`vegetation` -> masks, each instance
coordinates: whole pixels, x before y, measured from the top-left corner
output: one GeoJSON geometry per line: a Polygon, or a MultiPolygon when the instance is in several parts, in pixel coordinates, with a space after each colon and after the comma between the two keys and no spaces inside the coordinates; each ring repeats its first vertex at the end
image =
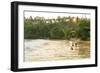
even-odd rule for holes
{"type": "Polygon", "coordinates": [[[35,16],[37,17],[33,18],[31,16],[28,18],[24,18],[24,38],[27,39],[65,39],[78,38],[82,40],[89,40],[90,38],[90,19],[86,18],[73,17],[67,16],[69,17],[62,17],[58,16],[57,18],[47,19],[43,17],[35,16]]]}

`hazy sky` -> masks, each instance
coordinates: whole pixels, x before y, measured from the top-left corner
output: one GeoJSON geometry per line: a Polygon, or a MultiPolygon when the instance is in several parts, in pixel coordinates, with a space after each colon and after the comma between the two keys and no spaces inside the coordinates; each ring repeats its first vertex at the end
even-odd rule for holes
{"type": "Polygon", "coordinates": [[[62,17],[66,16],[64,17],[72,16],[77,17],[77,16],[81,18],[84,17],[82,18],[88,17],[86,18],[90,18],[90,14],[80,13],[70,13],[68,12],[64,13],[66,12],[62,13],[60,11],[60,13],[46,12],[35,12],[29,11],[25,11],[24,14],[24,16],[28,18],[28,17],[32,16],[32,18],[36,17],[37,16],[43,17],[47,19],[49,18],[49,19],[53,18],[57,18],[58,16],[62,17]]]}

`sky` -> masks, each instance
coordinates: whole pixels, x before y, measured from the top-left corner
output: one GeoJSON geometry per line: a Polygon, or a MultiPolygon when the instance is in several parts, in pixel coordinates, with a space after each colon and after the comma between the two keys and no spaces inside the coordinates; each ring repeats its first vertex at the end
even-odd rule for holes
{"type": "Polygon", "coordinates": [[[77,17],[77,16],[81,18],[86,18],[84,17],[89,18],[90,18],[90,14],[81,13],[77,13],[63,12],[58,13],[52,12],[40,12],[34,11],[36,12],[32,11],[24,11],[24,16],[27,18],[31,16],[33,17],[31,18],[37,17],[35,16],[45,17],[43,18],[48,19],[57,18],[58,16],[62,17],[66,16],[65,17],[71,16],[72,18],[73,16],[76,17],[77,17]]]}

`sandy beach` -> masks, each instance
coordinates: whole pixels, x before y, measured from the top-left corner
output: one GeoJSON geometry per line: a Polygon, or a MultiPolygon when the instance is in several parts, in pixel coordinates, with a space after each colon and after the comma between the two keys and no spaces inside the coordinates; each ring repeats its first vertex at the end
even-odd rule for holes
{"type": "Polygon", "coordinates": [[[90,46],[89,42],[85,41],[81,43],[77,44],[79,45],[74,47],[76,49],[71,50],[70,41],[66,40],[48,40],[38,39],[36,40],[25,40],[25,48],[24,55],[24,59],[26,62],[37,61],[41,61],[56,60],[71,60],[75,59],[73,60],[88,58],[90,57],[90,46]]]}

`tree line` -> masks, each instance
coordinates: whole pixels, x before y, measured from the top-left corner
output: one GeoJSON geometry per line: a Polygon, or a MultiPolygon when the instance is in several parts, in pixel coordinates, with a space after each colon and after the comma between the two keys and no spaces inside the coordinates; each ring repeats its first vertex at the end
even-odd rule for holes
{"type": "Polygon", "coordinates": [[[27,39],[68,39],[75,38],[83,40],[89,40],[90,38],[90,19],[88,18],[82,18],[81,16],[81,18],[77,16],[77,17],[72,16],[74,17],[68,16],[62,17],[58,16],[57,18],[46,18],[37,16],[33,18],[32,17],[31,15],[30,17],[26,18],[25,16],[24,19],[24,38],[27,39]]]}

